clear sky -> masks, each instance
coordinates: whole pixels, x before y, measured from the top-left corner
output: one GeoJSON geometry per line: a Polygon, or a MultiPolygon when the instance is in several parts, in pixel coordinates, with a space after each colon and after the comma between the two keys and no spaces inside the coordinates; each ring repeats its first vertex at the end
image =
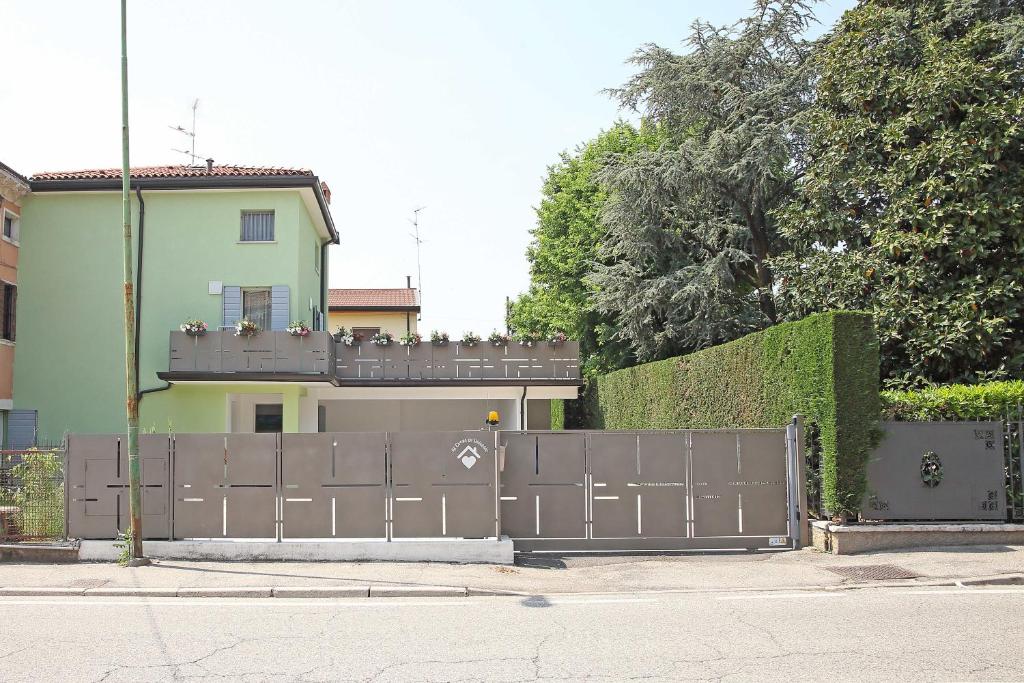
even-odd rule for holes
{"type": "MultiPolygon", "coordinates": [[[[190,125],[192,100],[198,97],[197,152],[220,163],[310,167],[333,190],[332,212],[343,242],[331,252],[331,287],[398,287],[417,270],[410,220],[414,208],[426,206],[421,215],[424,320],[421,328],[485,334],[502,325],[505,299],[525,289],[529,281],[525,252],[545,170],[565,150],[595,135],[622,114],[601,89],[620,85],[632,72],[624,62],[639,45],[649,42],[680,49],[690,23],[698,16],[719,24],[734,22],[750,8],[748,0],[559,0],[500,2],[457,1],[129,0],[130,123],[133,165],[180,163],[188,159],[170,149],[188,145],[168,124],[190,125]]],[[[120,166],[119,17],[117,0],[0,0],[0,42],[5,58],[0,159],[22,173],[120,166]]],[[[831,0],[817,6],[822,28],[829,27],[854,0],[831,0]]]]}

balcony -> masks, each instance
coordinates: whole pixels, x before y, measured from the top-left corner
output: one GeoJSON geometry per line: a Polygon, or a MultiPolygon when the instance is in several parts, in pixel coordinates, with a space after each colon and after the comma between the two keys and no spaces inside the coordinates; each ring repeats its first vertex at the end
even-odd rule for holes
{"type": "Polygon", "coordinates": [[[455,385],[478,383],[495,385],[516,384],[580,384],[579,342],[567,341],[558,345],[541,342],[529,347],[513,342],[507,345],[494,346],[486,341],[470,346],[455,340],[444,346],[435,346],[427,342],[409,347],[394,344],[382,347],[366,342],[350,347],[336,342],[327,332],[314,332],[303,338],[281,331],[266,331],[252,337],[238,337],[232,330],[208,332],[197,338],[178,331],[171,332],[168,372],[158,374],[162,379],[174,381],[311,381],[330,382],[336,386],[353,385],[369,386],[434,384],[455,385]]]}

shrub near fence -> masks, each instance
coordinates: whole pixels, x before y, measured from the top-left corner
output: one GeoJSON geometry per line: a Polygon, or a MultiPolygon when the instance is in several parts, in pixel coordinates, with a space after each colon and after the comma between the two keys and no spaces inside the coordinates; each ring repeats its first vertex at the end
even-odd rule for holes
{"type": "Polygon", "coordinates": [[[1024,382],[1015,380],[991,382],[975,385],[955,385],[912,391],[884,391],[881,395],[883,419],[901,421],[971,420],[1003,419],[1007,416],[1014,416],[1018,407],[1024,403],[1024,382]]]}
{"type": "Polygon", "coordinates": [[[63,461],[61,452],[33,451],[0,453],[0,540],[49,540],[61,538],[64,534],[64,484],[63,461]]]}
{"type": "Polygon", "coordinates": [[[879,396],[879,360],[878,343],[870,314],[859,312],[830,312],[775,326],[734,341],[684,356],[646,364],[600,376],[591,386],[587,396],[590,427],[610,429],[777,427],[785,424],[797,413],[805,415],[810,432],[818,435],[821,457],[821,493],[825,507],[835,515],[853,515],[858,511],[866,488],[865,465],[878,436],[879,396]]]}

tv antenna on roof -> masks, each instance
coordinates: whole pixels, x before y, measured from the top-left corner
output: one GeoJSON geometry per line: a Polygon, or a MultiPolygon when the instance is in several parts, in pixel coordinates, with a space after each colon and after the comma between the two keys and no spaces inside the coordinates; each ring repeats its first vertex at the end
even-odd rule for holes
{"type": "Polygon", "coordinates": [[[168,126],[169,128],[190,138],[190,149],[186,150],[182,149],[172,148],[172,151],[180,153],[190,157],[191,166],[197,165],[197,159],[202,158],[195,152],[196,128],[196,114],[200,100],[196,98],[193,103],[192,108],[192,122],[191,129],[187,129],[181,126],[168,126]]]}
{"type": "MultiPolygon", "coordinates": [[[[418,226],[418,219],[419,213],[427,207],[422,206],[413,210],[414,217],[410,222],[414,228],[414,233],[410,233],[410,236],[413,237],[416,243],[417,267],[417,282],[420,307],[422,307],[422,282],[421,259],[421,254],[420,245],[425,241],[421,239],[418,226]]],[[[422,308],[416,319],[422,321],[422,308]]]]}

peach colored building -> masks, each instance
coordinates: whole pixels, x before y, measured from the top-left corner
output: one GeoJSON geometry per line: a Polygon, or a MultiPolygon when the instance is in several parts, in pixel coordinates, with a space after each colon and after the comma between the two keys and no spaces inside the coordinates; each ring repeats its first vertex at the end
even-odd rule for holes
{"type": "Polygon", "coordinates": [[[30,191],[28,180],[4,164],[0,162],[0,217],[2,224],[0,235],[0,415],[3,419],[4,446],[11,446],[7,437],[10,412],[13,408],[13,372],[15,351],[17,276],[21,223],[21,199],[30,191]]]}

